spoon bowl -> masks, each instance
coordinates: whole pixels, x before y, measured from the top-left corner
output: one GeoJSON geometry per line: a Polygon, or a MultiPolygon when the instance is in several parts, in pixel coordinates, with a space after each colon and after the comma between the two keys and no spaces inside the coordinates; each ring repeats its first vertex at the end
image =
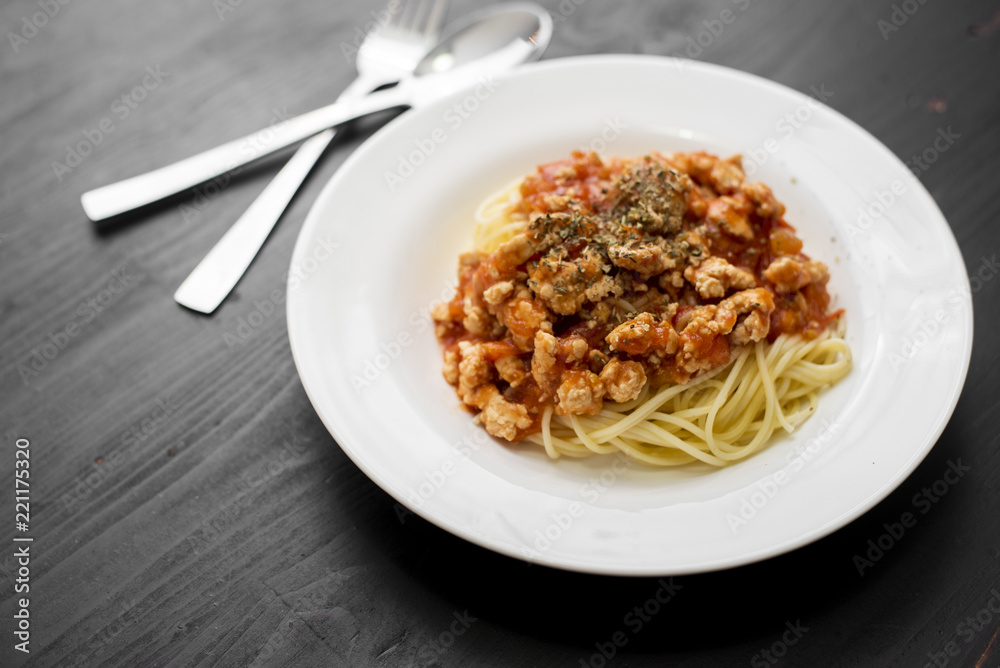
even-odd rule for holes
{"type": "Polygon", "coordinates": [[[535,5],[520,3],[510,3],[492,7],[473,13],[454,25],[424,57],[413,71],[415,76],[444,73],[462,67],[473,65],[478,67],[501,70],[540,58],[551,38],[553,25],[551,17],[535,5]]]}

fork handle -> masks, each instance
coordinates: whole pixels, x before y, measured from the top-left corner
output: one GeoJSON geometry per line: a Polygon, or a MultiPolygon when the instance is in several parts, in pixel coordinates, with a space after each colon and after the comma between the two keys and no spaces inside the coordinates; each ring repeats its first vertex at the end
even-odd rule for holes
{"type": "Polygon", "coordinates": [[[283,212],[290,200],[334,137],[334,130],[327,130],[305,141],[269,184],[186,278],[174,294],[175,301],[188,308],[206,314],[212,313],[233,289],[247,269],[283,212]]]}
{"type": "Polygon", "coordinates": [[[398,81],[400,77],[399,73],[395,77],[389,78],[382,76],[372,76],[358,73],[356,77],[345,87],[339,95],[336,101],[341,101],[347,99],[359,98],[367,96],[380,86],[398,81]]]}
{"type": "MultiPolygon", "coordinates": [[[[336,131],[329,129],[306,140],[296,151],[288,162],[187,277],[174,294],[175,301],[188,308],[206,314],[212,313],[234,288],[253,260],[290,201],[334,137],[336,131]]],[[[349,99],[366,95],[386,81],[377,77],[365,77],[360,75],[339,95],[338,100],[349,99]]]]}
{"type": "Polygon", "coordinates": [[[392,108],[409,105],[412,96],[408,86],[400,86],[359,98],[340,101],[289,120],[273,127],[246,136],[159,169],[84,193],[80,199],[85,212],[92,221],[104,220],[161,200],[231,171],[264,156],[301,141],[315,134],[361,116],[392,108]]]}

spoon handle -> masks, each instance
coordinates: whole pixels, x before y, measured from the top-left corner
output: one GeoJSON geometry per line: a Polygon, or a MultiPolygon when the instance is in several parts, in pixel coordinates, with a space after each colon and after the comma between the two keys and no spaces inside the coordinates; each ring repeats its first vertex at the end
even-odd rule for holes
{"type": "MultiPolygon", "coordinates": [[[[206,314],[212,313],[233,289],[253,260],[292,198],[335,136],[335,130],[329,129],[308,139],[301,144],[288,162],[187,277],[174,294],[175,301],[188,308],[206,314]]],[[[338,101],[369,95],[384,80],[360,75],[338,96],[338,101]]]]}
{"type": "Polygon", "coordinates": [[[158,201],[221,175],[264,156],[303,140],[322,131],[359,117],[391,108],[411,105],[412,94],[408,86],[401,85],[363,98],[340,101],[294,118],[272,127],[235,140],[167,166],[84,193],[80,199],[85,212],[92,221],[101,221],[158,201]]]}

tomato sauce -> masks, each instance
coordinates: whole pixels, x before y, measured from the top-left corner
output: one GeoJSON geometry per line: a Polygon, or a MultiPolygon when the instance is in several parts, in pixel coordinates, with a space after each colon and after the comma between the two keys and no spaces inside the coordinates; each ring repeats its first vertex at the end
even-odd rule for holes
{"type": "MultiPolygon", "coordinates": [[[[557,254],[552,255],[552,243],[525,259],[525,253],[497,252],[464,258],[460,265],[457,295],[434,313],[439,341],[454,360],[463,340],[479,346],[479,358],[491,363],[517,356],[522,363],[503,367],[520,371],[517,381],[497,377],[492,381],[506,401],[526,408],[532,422],[527,428],[520,424],[503,436],[515,441],[539,430],[544,408],[557,406],[556,390],[563,382],[585,390],[611,358],[640,360],[650,383],[685,382],[694,372],[720,367],[729,361],[733,346],[728,335],[737,324],[738,313],[719,307],[712,331],[710,308],[735,294],[737,288],[726,288],[707,298],[685,269],[696,272],[705,257],[721,258],[745,277],[738,290],[747,290],[748,272],[756,285],[742,303],[761,308],[771,342],[784,333],[813,338],[825,331],[843,312],[831,312],[824,268],[800,288],[775,286],[765,274],[776,258],[794,258],[797,267],[810,262],[793,227],[783,219],[784,208],[764,185],[744,184],[738,159],[723,161],[704,153],[646,158],[647,171],[636,171],[637,161],[574,152],[570,158],[542,165],[520,184],[521,211],[530,221],[542,213],[551,227],[527,234],[529,241],[555,237],[557,254]],[[575,278],[573,262],[580,275],[596,279],[615,278],[618,292],[583,298],[571,313],[552,300],[575,287],[569,280],[559,285],[559,271],[570,269],[568,278],[575,278]],[[539,329],[555,336],[558,350],[543,382],[532,371],[535,352],[532,344],[539,329]],[[499,304],[486,304],[483,292],[503,280],[518,285],[521,292],[499,304]],[[676,259],[643,274],[642,266],[624,264],[622,253],[639,253],[625,259],[637,263],[658,249],[676,259]],[[471,314],[488,312],[500,334],[474,334],[466,329],[471,314]],[[547,273],[535,273],[535,279],[549,281],[547,292],[530,278],[543,264],[547,273]],[[702,328],[685,327],[700,308],[702,328]],[[611,332],[632,322],[638,334],[611,332]],[[653,217],[646,217],[650,204],[666,204],[653,217]],[[680,223],[663,223],[663,215],[680,215],[680,223]],[[682,201],[676,199],[682,179],[687,179],[682,201]],[[664,179],[673,179],[670,191],[662,188],[664,179]],[[586,355],[578,353],[581,338],[586,344],[586,355]],[[635,202],[649,192],[655,196],[635,202]]],[[[467,403],[491,395],[479,388],[465,397],[467,403]]],[[[593,405],[578,408],[572,415],[593,412],[593,405]]]]}

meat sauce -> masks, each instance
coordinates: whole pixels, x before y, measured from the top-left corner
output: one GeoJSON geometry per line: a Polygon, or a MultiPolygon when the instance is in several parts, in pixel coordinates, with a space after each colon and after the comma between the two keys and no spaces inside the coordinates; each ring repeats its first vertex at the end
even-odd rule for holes
{"type": "Polygon", "coordinates": [[[460,259],[458,291],[452,300],[435,308],[433,315],[445,355],[445,374],[467,406],[479,412],[489,433],[514,441],[538,431],[543,410],[551,406],[557,415],[595,414],[606,397],[630,397],[645,384],[679,383],[728,363],[735,349],[766,337],[771,342],[784,333],[814,338],[839,318],[841,311],[830,312],[826,267],[806,256],[792,226],[783,219],[784,207],[762,183],[746,183],[739,156],[723,160],[705,153],[646,156],[635,161],[576,152],[568,159],[542,165],[520,185],[519,214],[529,221],[528,229],[491,253],[473,252],[460,259]]]}

